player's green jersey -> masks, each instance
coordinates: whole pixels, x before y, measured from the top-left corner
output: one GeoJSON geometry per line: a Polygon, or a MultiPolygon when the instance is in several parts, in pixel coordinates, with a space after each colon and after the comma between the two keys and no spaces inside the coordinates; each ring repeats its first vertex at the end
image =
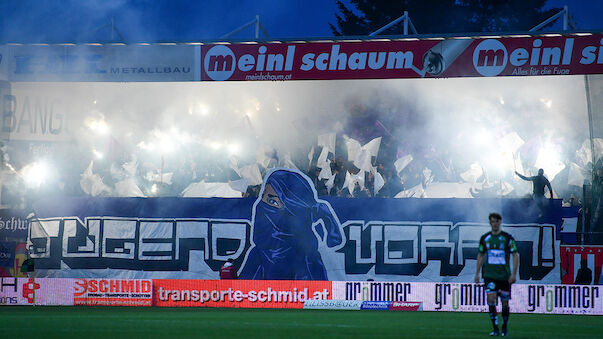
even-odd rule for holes
{"type": "Polygon", "coordinates": [[[479,252],[484,253],[485,257],[483,269],[483,277],[496,280],[508,280],[511,274],[510,267],[510,254],[517,251],[517,246],[513,237],[509,234],[505,232],[502,232],[497,235],[493,235],[490,231],[481,237],[479,243],[479,252]]]}

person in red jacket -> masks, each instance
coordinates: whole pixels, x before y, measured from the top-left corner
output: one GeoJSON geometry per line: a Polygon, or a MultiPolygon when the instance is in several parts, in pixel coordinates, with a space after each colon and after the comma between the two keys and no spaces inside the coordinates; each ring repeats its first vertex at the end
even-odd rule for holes
{"type": "Polygon", "coordinates": [[[238,279],[237,272],[233,264],[234,260],[231,258],[227,260],[227,262],[221,267],[220,272],[220,279],[238,279]]]}

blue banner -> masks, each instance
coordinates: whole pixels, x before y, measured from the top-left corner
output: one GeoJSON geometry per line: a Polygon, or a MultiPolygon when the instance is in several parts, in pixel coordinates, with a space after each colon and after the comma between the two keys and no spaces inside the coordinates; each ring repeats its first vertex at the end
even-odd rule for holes
{"type": "Polygon", "coordinates": [[[14,267],[15,252],[17,243],[15,242],[4,241],[0,241],[0,267],[14,267]]]}
{"type": "Polygon", "coordinates": [[[327,280],[393,280],[464,282],[473,280],[478,239],[489,230],[488,213],[497,212],[503,214],[503,229],[515,237],[520,253],[519,280],[559,282],[558,248],[557,233],[562,223],[561,200],[549,200],[542,212],[531,199],[399,199],[318,197],[308,178],[300,172],[280,169],[268,172],[258,198],[78,198],[41,201],[35,205],[36,220],[31,224],[29,239],[33,246],[39,276],[78,277],[178,278],[217,279],[220,267],[229,259],[233,259],[240,277],[246,279],[327,280]]]}
{"type": "Polygon", "coordinates": [[[0,240],[12,240],[16,241],[25,242],[27,238],[27,224],[26,215],[24,210],[16,209],[0,209],[0,240]]]}

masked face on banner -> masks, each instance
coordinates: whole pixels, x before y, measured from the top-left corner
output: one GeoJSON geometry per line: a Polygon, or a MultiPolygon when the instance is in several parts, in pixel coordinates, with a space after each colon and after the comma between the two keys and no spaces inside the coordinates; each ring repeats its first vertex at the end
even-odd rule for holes
{"type": "Polygon", "coordinates": [[[253,245],[247,256],[240,275],[244,279],[328,280],[326,271],[318,249],[319,241],[324,241],[329,248],[342,244],[343,234],[339,220],[328,202],[318,199],[316,191],[309,178],[300,172],[289,169],[275,169],[267,174],[258,199],[253,206],[253,245]]]}

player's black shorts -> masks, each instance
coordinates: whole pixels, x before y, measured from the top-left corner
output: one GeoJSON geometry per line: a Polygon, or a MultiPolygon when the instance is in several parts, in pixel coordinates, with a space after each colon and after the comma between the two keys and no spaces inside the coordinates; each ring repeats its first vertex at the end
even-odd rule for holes
{"type": "Polygon", "coordinates": [[[496,293],[503,299],[511,299],[511,285],[508,280],[497,280],[488,278],[484,278],[484,282],[486,286],[486,293],[496,293]]]}

